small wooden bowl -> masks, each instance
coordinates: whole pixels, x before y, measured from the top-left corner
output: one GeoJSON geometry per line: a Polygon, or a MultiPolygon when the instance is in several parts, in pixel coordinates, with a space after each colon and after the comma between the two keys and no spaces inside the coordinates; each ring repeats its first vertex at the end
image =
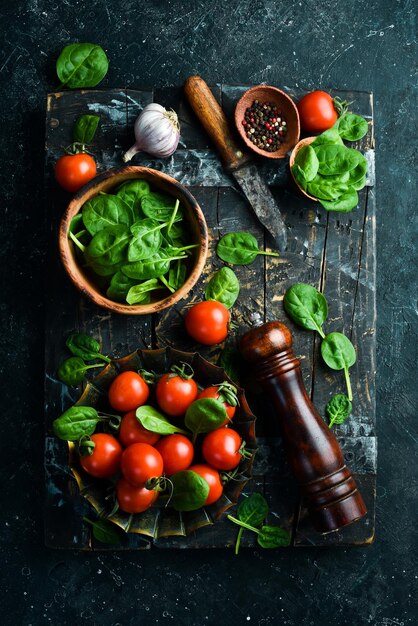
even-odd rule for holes
{"type": "Polygon", "coordinates": [[[300,149],[306,146],[311,144],[316,138],[315,136],[309,137],[303,139],[299,141],[292,151],[289,161],[289,165],[291,174],[294,181],[296,185],[302,194],[306,197],[318,203],[318,198],[312,196],[307,193],[299,184],[293,174],[292,170],[295,160],[296,156],[300,149]]]}
{"type": "Polygon", "coordinates": [[[235,111],[235,121],[237,129],[246,145],[253,151],[258,154],[265,157],[275,159],[284,158],[289,151],[296,145],[299,140],[300,134],[300,122],[297,107],[291,98],[281,90],[271,86],[260,85],[247,90],[237,103],[235,111]],[[271,103],[279,107],[286,120],[287,132],[285,139],[278,150],[274,152],[268,152],[259,148],[249,140],[243,128],[242,123],[247,108],[251,106],[254,100],[271,103]]]}
{"type": "Polygon", "coordinates": [[[208,233],[205,218],[201,209],[193,195],[182,185],[173,178],[161,172],[148,168],[136,166],[129,166],[118,169],[111,169],[96,178],[77,192],[68,206],[61,221],[59,235],[59,247],[61,257],[65,270],[76,287],[86,296],[99,306],[118,313],[133,315],[152,314],[171,306],[186,296],[200,276],[206,261],[208,246],[208,233]],[[83,271],[78,262],[75,254],[74,245],[68,236],[71,221],[75,215],[79,213],[84,203],[100,192],[110,192],[124,182],[137,179],[142,179],[147,181],[152,188],[166,193],[180,200],[185,210],[185,219],[191,232],[192,242],[199,244],[199,248],[193,249],[192,266],[186,281],[180,289],[160,300],[155,300],[148,304],[138,305],[130,305],[116,302],[111,300],[101,293],[91,277],[83,271]]]}

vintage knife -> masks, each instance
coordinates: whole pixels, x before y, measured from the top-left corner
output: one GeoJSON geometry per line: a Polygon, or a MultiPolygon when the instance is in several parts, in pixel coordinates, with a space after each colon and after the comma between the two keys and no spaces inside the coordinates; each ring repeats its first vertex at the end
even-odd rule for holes
{"type": "Polygon", "coordinates": [[[194,111],[217,148],[226,168],[233,176],[238,183],[247,198],[259,220],[274,238],[280,251],[285,250],[287,243],[287,231],[278,206],[267,185],[260,176],[250,154],[244,152],[231,134],[225,115],[205,81],[200,76],[190,76],[185,83],[185,93],[194,111]]]}

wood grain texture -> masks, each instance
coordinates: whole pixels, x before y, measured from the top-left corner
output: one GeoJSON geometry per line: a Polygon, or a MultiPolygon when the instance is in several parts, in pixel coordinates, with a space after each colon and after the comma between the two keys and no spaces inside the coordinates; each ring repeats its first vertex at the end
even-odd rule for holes
{"type": "MultiPolygon", "coordinates": [[[[247,230],[253,233],[264,248],[268,248],[269,238],[254,217],[248,204],[225,171],[208,138],[185,99],[181,87],[154,90],[100,90],[51,94],[48,98],[46,152],[49,238],[48,251],[46,342],[46,426],[78,397],[78,391],[61,386],[54,376],[57,366],[66,355],[64,337],[74,330],[83,330],[99,338],[106,353],[119,357],[138,347],[174,346],[188,351],[196,347],[184,333],[182,318],[189,304],[200,299],[208,278],[221,264],[215,253],[216,242],[221,235],[233,230],[247,230]],[[210,234],[208,259],[201,277],[187,298],[156,317],[136,318],[117,316],[99,309],[78,295],[68,280],[58,260],[56,237],[59,218],[69,198],[57,188],[52,178],[52,166],[64,146],[70,143],[72,125],[76,116],[88,112],[100,114],[102,120],[95,147],[99,171],[121,165],[121,155],[133,141],[133,123],[140,109],[153,99],[178,111],[182,130],[179,148],[169,160],[153,159],[139,153],[132,163],[164,171],[189,187],[205,214],[210,234]]],[[[247,373],[246,384],[251,408],[258,417],[257,430],[259,450],[254,467],[252,484],[247,486],[247,492],[262,490],[270,502],[272,520],[294,531],[294,546],[349,545],[370,543],[374,533],[374,504],[376,461],[375,410],[375,207],[374,191],[368,187],[362,193],[359,208],[349,214],[326,214],[318,205],[299,195],[291,183],[286,163],[263,160],[258,167],[285,209],[284,218],[289,230],[289,249],[279,258],[259,257],[251,266],[234,268],[241,281],[241,295],[233,313],[242,330],[247,328],[250,311],[259,310],[266,320],[279,319],[289,324],[293,331],[295,354],[301,359],[305,385],[320,414],[331,394],[343,391],[343,378],[321,366],[315,334],[294,327],[287,319],[282,308],[283,291],[295,282],[307,282],[323,289],[330,306],[330,317],[326,329],[346,332],[357,346],[358,360],[352,369],[354,416],[336,431],[348,464],[353,470],[369,510],[366,518],[343,531],[322,536],[312,530],[286,462],[273,412],[247,373]]],[[[66,449],[60,442],[48,437],[46,451],[47,482],[46,517],[46,541],[49,546],[96,548],[80,519],[87,506],[73,488],[66,469],[66,449]]],[[[161,538],[154,543],[159,549],[232,546],[236,536],[236,529],[228,521],[221,521],[212,528],[202,529],[186,538],[161,538]]],[[[231,124],[235,103],[249,86],[214,85],[210,88],[231,124]]],[[[343,92],[339,95],[356,102],[356,111],[372,121],[371,94],[343,92]]],[[[374,165],[372,123],[369,135],[359,146],[374,165]]],[[[130,538],[124,548],[150,548],[150,541],[130,538]]],[[[220,350],[207,347],[200,352],[215,362],[220,350]]],[[[245,532],[243,545],[254,545],[253,538],[245,532]]],[[[301,96],[301,90],[287,90],[292,97],[301,96]]],[[[374,170],[369,169],[369,185],[374,184],[374,170]]],[[[228,344],[235,345],[236,333],[228,337],[228,344]]]]}

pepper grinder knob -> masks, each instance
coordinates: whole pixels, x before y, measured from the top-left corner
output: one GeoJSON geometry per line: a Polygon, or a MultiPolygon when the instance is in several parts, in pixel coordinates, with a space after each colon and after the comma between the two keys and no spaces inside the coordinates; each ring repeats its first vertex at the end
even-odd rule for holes
{"type": "Polygon", "coordinates": [[[307,394],[302,378],[299,361],[292,352],[292,334],[288,327],[280,322],[273,321],[254,328],[245,333],[240,342],[240,350],[244,359],[252,364],[256,379],[269,394],[277,411],[277,415],[290,465],[299,483],[314,526],[321,534],[339,529],[363,517],[367,511],[364,502],[350,471],[345,464],[342,452],[334,433],[328,427],[315,408],[307,394]]]}

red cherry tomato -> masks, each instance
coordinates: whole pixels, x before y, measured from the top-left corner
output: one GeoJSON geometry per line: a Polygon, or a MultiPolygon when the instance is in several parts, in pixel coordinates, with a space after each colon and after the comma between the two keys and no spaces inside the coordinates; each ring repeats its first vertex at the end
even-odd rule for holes
{"type": "Polygon", "coordinates": [[[128,413],[122,418],[119,431],[119,439],[124,446],[127,447],[135,443],[147,443],[150,445],[154,445],[160,439],[160,435],[152,432],[144,428],[141,423],[137,419],[135,410],[128,413]]]}
{"type": "Polygon", "coordinates": [[[230,470],[236,468],[243,457],[239,451],[243,440],[237,432],[229,428],[220,428],[208,433],[205,437],[202,444],[202,453],[206,461],[212,466],[220,470],[230,470]]]}
{"type": "Polygon", "coordinates": [[[186,379],[173,373],[166,373],[158,382],[156,388],[156,396],[157,402],[163,412],[171,416],[180,416],[184,414],[191,403],[196,399],[198,392],[198,388],[196,382],[191,378],[186,379]]]}
{"type": "Polygon", "coordinates": [[[209,493],[204,505],[209,505],[213,503],[218,500],[221,496],[223,491],[223,486],[221,482],[220,475],[218,471],[208,465],[202,464],[197,464],[187,468],[192,471],[193,471],[202,477],[208,483],[209,487],[209,493]]]}
{"type": "Polygon", "coordinates": [[[198,399],[203,398],[211,398],[222,401],[224,405],[228,418],[222,425],[223,427],[231,422],[236,410],[236,406],[232,406],[225,401],[223,401],[222,389],[220,389],[220,386],[211,386],[198,393],[198,399]]]}
{"type": "Polygon", "coordinates": [[[118,440],[114,437],[108,434],[102,433],[92,434],[91,439],[95,444],[92,455],[80,456],[80,463],[83,469],[91,475],[100,478],[107,478],[113,475],[119,470],[122,452],[122,448],[118,440]]]}
{"type": "Polygon", "coordinates": [[[67,191],[72,192],[76,191],[96,176],[96,164],[94,159],[88,154],[82,152],[77,154],[61,156],[55,164],[55,177],[60,186],[67,191]]]}
{"type": "Polygon", "coordinates": [[[301,127],[305,132],[320,133],[332,127],[338,119],[338,114],[334,106],[333,98],[328,94],[322,91],[314,91],[303,96],[297,105],[300,118],[301,127]]]}
{"type": "Polygon", "coordinates": [[[128,513],[140,513],[148,509],[157,500],[159,493],[153,490],[148,490],[145,486],[137,487],[132,486],[126,479],[122,478],[116,483],[116,495],[120,509],[128,513]]]}
{"type": "Polygon", "coordinates": [[[179,471],[186,470],[193,461],[194,451],[193,445],[188,438],[180,434],[174,434],[163,437],[155,446],[160,453],[163,459],[164,469],[164,474],[168,477],[179,471]]]}
{"type": "Polygon", "coordinates": [[[112,382],[108,391],[109,404],[116,410],[125,412],[133,410],[145,404],[149,396],[149,388],[146,382],[138,373],[131,371],[127,371],[118,375],[112,382]]]}
{"type": "Polygon", "coordinates": [[[160,477],[163,472],[163,460],[160,453],[150,445],[145,443],[136,443],[131,445],[123,451],[121,461],[121,470],[124,477],[132,486],[140,486],[145,484],[148,479],[155,477],[160,477]]]}
{"type": "Polygon", "coordinates": [[[198,303],[191,307],[186,316],[185,321],[186,330],[191,337],[200,343],[207,345],[213,345],[221,342],[226,339],[228,332],[228,326],[230,318],[230,314],[228,310],[222,303],[214,301],[204,301],[198,303]]]}

